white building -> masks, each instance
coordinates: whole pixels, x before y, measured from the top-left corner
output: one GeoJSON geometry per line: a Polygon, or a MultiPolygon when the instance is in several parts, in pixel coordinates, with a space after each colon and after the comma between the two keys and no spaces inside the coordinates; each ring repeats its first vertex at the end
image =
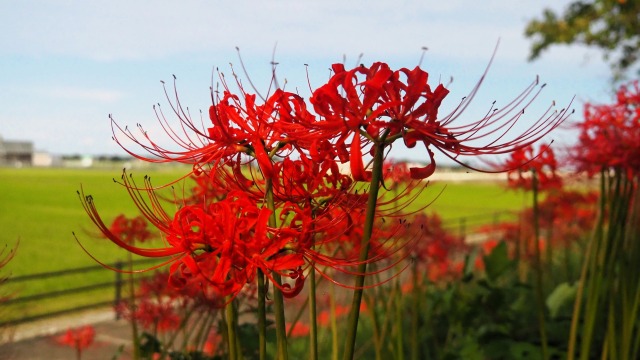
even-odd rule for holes
{"type": "Polygon", "coordinates": [[[5,140],[0,136],[0,166],[12,166],[16,167],[29,166],[33,165],[34,149],[33,143],[29,141],[13,141],[5,140]]]}

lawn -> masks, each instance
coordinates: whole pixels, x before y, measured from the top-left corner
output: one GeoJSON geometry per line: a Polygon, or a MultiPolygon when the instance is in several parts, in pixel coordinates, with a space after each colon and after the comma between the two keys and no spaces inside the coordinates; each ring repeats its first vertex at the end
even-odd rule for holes
{"type": "MultiPolygon", "coordinates": [[[[82,187],[86,194],[92,194],[105,222],[110,222],[117,214],[136,215],[136,210],[125,190],[112,180],[121,176],[118,170],[54,169],[0,169],[0,226],[3,230],[0,236],[0,243],[11,246],[19,240],[19,248],[16,256],[11,263],[10,270],[13,276],[52,271],[95,264],[76,242],[71,232],[76,233],[80,241],[89,249],[92,254],[102,261],[110,262],[124,258],[125,253],[104,240],[96,238],[94,227],[82,207],[77,192],[82,187]]],[[[179,171],[145,170],[143,172],[133,171],[134,177],[142,179],[142,175],[150,175],[156,184],[162,184],[179,176],[179,171]]]]}
{"type": "Polygon", "coordinates": [[[452,227],[465,219],[469,222],[492,221],[494,214],[499,214],[500,219],[504,219],[505,212],[522,209],[523,207],[530,206],[530,198],[525,197],[523,193],[506,189],[505,183],[487,182],[454,182],[450,183],[440,182],[434,182],[429,185],[425,195],[429,200],[436,199],[425,211],[430,212],[437,212],[445,222],[452,227]]]}

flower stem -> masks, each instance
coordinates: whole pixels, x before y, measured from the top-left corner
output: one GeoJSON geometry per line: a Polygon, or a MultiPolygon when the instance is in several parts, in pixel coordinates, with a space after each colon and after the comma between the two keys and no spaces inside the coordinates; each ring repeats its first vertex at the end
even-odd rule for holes
{"type": "MultiPolygon", "coordinates": [[[[603,169],[600,176],[600,193],[598,217],[592,237],[588,241],[584,257],[573,309],[567,354],[567,360],[573,360],[576,356],[575,352],[577,345],[578,325],[580,321],[582,309],[583,296],[586,288],[589,294],[593,294],[594,282],[597,276],[598,267],[597,264],[598,253],[603,237],[603,225],[606,209],[606,176],[603,169]]],[[[587,323],[583,322],[581,334],[583,349],[585,342],[591,342],[590,332],[587,334],[587,323]]],[[[586,314],[590,308],[589,304],[594,300],[593,296],[587,296],[587,304],[585,307],[586,314]]],[[[582,358],[586,358],[589,354],[582,351],[582,358]]],[[[585,320],[587,316],[585,313],[585,320]]]]}
{"type": "Polygon", "coordinates": [[[543,279],[542,258],[540,248],[540,228],[539,219],[538,196],[538,189],[537,174],[535,170],[531,170],[532,180],[533,204],[534,239],[535,257],[536,289],[536,293],[538,309],[538,317],[539,331],[542,349],[542,356],[544,360],[549,359],[548,346],[545,325],[545,306],[543,288],[543,279]]]}
{"type": "Polygon", "coordinates": [[[234,302],[229,296],[228,301],[229,301],[225,308],[226,314],[227,329],[228,339],[228,344],[229,360],[238,360],[237,348],[236,325],[236,314],[234,308],[234,302]]]}
{"type": "Polygon", "coordinates": [[[417,269],[418,260],[414,259],[412,263],[412,279],[413,283],[412,294],[412,306],[411,333],[411,360],[419,360],[418,328],[419,330],[419,318],[420,292],[418,280],[418,267],[417,269]]]}
{"type": "Polygon", "coordinates": [[[396,286],[397,289],[395,303],[395,307],[396,345],[396,355],[395,359],[400,360],[404,360],[404,345],[403,322],[404,319],[403,314],[403,310],[404,306],[402,296],[401,286],[398,280],[396,286]]]}
{"type": "MultiPolygon", "coordinates": [[[[283,295],[280,289],[282,283],[280,275],[274,272],[273,274],[273,278],[276,283],[273,290],[274,292],[274,308],[276,324],[277,350],[279,360],[288,360],[288,355],[287,342],[283,295]]],[[[276,220],[275,204],[273,194],[273,186],[272,179],[267,179],[265,186],[265,195],[266,205],[268,209],[273,210],[269,219],[269,226],[275,227],[277,219],[276,220]]]]}
{"type": "Polygon", "coordinates": [[[266,360],[266,301],[265,303],[266,295],[266,291],[265,278],[264,274],[261,269],[257,269],[258,291],[258,321],[259,343],[259,360],[266,360]]]}
{"type": "Polygon", "coordinates": [[[132,359],[136,360],[140,359],[140,340],[137,321],[135,314],[137,309],[136,303],[135,290],[135,282],[133,270],[133,260],[131,252],[127,252],[127,256],[129,271],[128,283],[129,287],[129,305],[131,309],[131,313],[135,315],[131,317],[131,324],[132,336],[133,344],[132,359]]]}
{"type": "Polygon", "coordinates": [[[362,298],[369,248],[377,204],[378,193],[382,179],[382,175],[384,155],[384,143],[379,143],[374,148],[374,156],[371,179],[362,240],[360,251],[359,262],[355,283],[352,303],[348,320],[348,325],[346,337],[345,347],[343,355],[344,360],[353,360],[359,316],[360,305],[362,298]]]}
{"type": "Polygon", "coordinates": [[[310,360],[318,360],[317,327],[316,298],[316,282],[315,269],[313,265],[310,267],[309,276],[310,285],[309,292],[309,304],[310,326],[310,360]]]}
{"type": "Polygon", "coordinates": [[[287,360],[288,358],[287,340],[284,310],[284,301],[282,293],[278,287],[281,286],[281,276],[277,274],[273,275],[275,281],[277,284],[274,288],[274,308],[276,324],[277,347],[278,351],[278,359],[283,360],[287,360]]]}
{"type": "Polygon", "coordinates": [[[337,320],[335,295],[335,287],[333,283],[330,283],[329,286],[330,294],[329,298],[330,306],[330,320],[331,324],[332,346],[332,353],[331,360],[338,360],[339,353],[338,348],[338,335],[337,320]]]}

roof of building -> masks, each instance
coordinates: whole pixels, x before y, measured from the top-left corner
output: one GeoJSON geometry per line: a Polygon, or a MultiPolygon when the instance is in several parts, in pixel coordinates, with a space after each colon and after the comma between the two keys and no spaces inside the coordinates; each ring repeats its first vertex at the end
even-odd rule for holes
{"type": "Polygon", "coordinates": [[[33,153],[34,149],[33,142],[29,141],[21,141],[5,140],[0,136],[0,155],[13,154],[20,154],[33,153]]]}

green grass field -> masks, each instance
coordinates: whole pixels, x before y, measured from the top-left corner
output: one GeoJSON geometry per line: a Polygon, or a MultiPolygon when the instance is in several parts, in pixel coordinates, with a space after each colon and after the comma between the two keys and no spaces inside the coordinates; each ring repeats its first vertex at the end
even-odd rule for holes
{"type": "MultiPolygon", "coordinates": [[[[0,169],[0,244],[14,245],[19,239],[18,253],[9,266],[13,276],[51,271],[96,264],[76,242],[72,234],[74,232],[91,253],[101,260],[109,262],[122,258],[125,254],[107,241],[95,238],[95,229],[83,209],[76,191],[82,187],[86,194],[92,194],[105,222],[109,222],[117,215],[123,213],[130,216],[136,215],[136,209],[125,190],[111,179],[120,177],[120,171],[114,170],[53,169],[0,169]]],[[[148,174],[154,179],[154,184],[162,184],[181,175],[176,171],[145,170],[144,172],[133,171],[134,176],[141,179],[143,175],[148,174]]]]}
{"type": "MultiPolygon", "coordinates": [[[[0,169],[0,245],[14,246],[19,240],[17,255],[1,273],[13,277],[92,265],[97,264],[78,244],[71,232],[76,232],[79,239],[92,255],[104,262],[113,262],[126,259],[126,253],[106,240],[97,238],[93,225],[84,211],[76,192],[82,186],[86,194],[91,194],[105,222],[109,223],[117,215],[123,213],[129,216],[137,215],[136,209],[125,190],[111,179],[120,177],[121,173],[118,169],[52,169],[27,168],[23,169],[0,169]]],[[[523,194],[505,190],[502,184],[490,183],[431,183],[416,202],[422,204],[434,201],[425,211],[439,213],[447,225],[456,226],[459,218],[480,216],[488,223],[494,212],[519,209],[523,206],[523,194]]],[[[13,290],[21,296],[48,291],[58,290],[72,283],[76,284],[108,281],[114,278],[113,272],[105,270],[80,276],[31,282],[13,290]]],[[[157,168],[131,171],[141,185],[143,175],[150,175],[155,186],[164,184],[185,174],[185,168],[157,168]]]]}
{"type": "MultiPolygon", "coordinates": [[[[136,209],[125,190],[112,179],[120,177],[121,171],[117,169],[42,169],[37,168],[11,169],[0,168],[0,245],[11,247],[18,243],[16,256],[0,274],[13,277],[89,266],[98,264],[77,243],[71,232],[76,232],[78,238],[91,254],[101,261],[108,263],[126,259],[126,253],[106,240],[98,237],[94,226],[83,209],[77,193],[82,186],[86,194],[93,196],[103,218],[108,224],[119,214],[123,213],[129,216],[137,215],[136,209]]],[[[113,281],[116,275],[111,271],[103,269],[79,274],[13,284],[9,282],[1,289],[2,293],[20,297],[105,282],[113,281]]],[[[84,293],[82,297],[63,297],[13,305],[3,314],[11,319],[85,304],[90,302],[107,301],[113,298],[113,288],[84,293]]],[[[184,174],[173,167],[168,170],[150,169],[132,171],[135,178],[141,181],[144,175],[150,175],[156,184],[161,185],[184,174]]]]}

